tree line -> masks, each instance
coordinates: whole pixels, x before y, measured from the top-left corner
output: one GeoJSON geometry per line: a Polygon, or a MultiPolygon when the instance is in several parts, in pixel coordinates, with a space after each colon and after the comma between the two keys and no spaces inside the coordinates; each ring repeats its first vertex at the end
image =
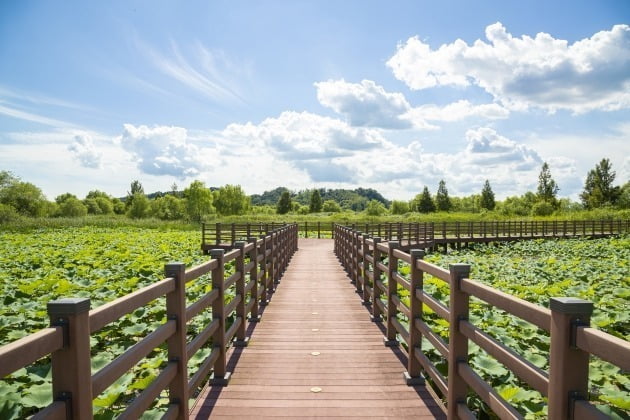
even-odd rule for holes
{"type": "Polygon", "coordinates": [[[54,201],[48,201],[40,189],[33,184],[24,181],[7,171],[0,171],[0,224],[21,217],[81,217],[89,215],[124,215],[135,219],[152,217],[163,220],[185,220],[198,222],[214,215],[223,216],[251,214],[282,214],[336,213],[345,211],[362,212],[370,216],[381,216],[386,214],[403,215],[408,213],[459,212],[477,213],[493,211],[503,215],[518,216],[545,216],[560,212],[587,209],[607,208],[630,209],[630,182],[620,185],[614,185],[616,175],[609,160],[603,158],[587,175],[579,203],[573,202],[567,198],[558,199],[559,186],[553,178],[548,164],[544,162],[539,174],[536,192],[531,192],[497,201],[489,180],[485,181],[478,194],[461,197],[450,197],[444,180],[440,181],[434,196],[426,186],[410,201],[394,200],[390,202],[375,190],[362,188],[350,190],[324,188],[294,192],[282,187],[257,195],[248,196],[239,185],[228,185],[218,188],[209,188],[202,181],[196,180],[180,192],[174,183],[170,191],[147,194],[139,181],[133,181],[125,197],[117,198],[98,190],[90,191],[83,200],[70,193],[58,195],[54,201]]]}

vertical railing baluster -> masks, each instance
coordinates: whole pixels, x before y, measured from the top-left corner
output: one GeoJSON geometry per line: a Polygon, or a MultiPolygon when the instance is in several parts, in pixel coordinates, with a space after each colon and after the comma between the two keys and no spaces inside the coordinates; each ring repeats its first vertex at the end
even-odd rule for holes
{"type": "Polygon", "coordinates": [[[245,290],[246,280],[246,275],[244,267],[245,253],[244,249],[247,243],[243,241],[236,241],[234,247],[240,251],[235,261],[235,272],[241,273],[235,284],[236,288],[236,294],[234,298],[240,296],[240,300],[236,307],[236,319],[240,318],[241,322],[235,333],[234,345],[237,347],[245,347],[248,343],[248,338],[246,337],[247,321],[247,315],[246,310],[247,302],[245,290]]]}
{"type": "Polygon", "coordinates": [[[388,241],[388,270],[386,274],[387,280],[387,318],[385,344],[387,346],[395,346],[399,344],[397,338],[397,332],[393,323],[397,316],[397,307],[394,301],[394,296],[397,296],[397,282],[394,277],[398,270],[398,259],[393,254],[395,249],[399,249],[400,245],[398,241],[388,241]]]}
{"type": "Polygon", "coordinates": [[[212,258],[217,260],[217,267],[211,271],[212,285],[213,290],[218,290],[218,296],[214,301],[212,305],[212,311],[213,321],[218,320],[219,326],[214,333],[212,338],[213,348],[219,350],[219,355],[214,365],[214,373],[211,382],[215,385],[227,385],[231,376],[231,372],[227,372],[227,359],[226,354],[227,350],[226,333],[225,305],[224,301],[225,297],[225,276],[224,257],[225,251],[222,249],[213,249],[210,254],[212,258]]]}
{"type": "Polygon", "coordinates": [[[375,322],[380,321],[382,318],[381,310],[379,305],[382,293],[380,288],[377,283],[380,281],[381,270],[378,266],[381,256],[381,252],[378,248],[381,238],[378,237],[373,239],[373,277],[372,292],[372,320],[375,322]]]}

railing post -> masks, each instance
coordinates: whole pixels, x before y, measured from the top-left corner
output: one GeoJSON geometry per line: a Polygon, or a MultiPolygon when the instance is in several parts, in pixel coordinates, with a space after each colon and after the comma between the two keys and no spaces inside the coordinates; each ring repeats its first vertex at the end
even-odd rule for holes
{"type": "Polygon", "coordinates": [[[469,309],[469,295],[462,291],[460,284],[462,279],[468,277],[470,272],[470,266],[466,264],[449,264],[450,278],[450,301],[449,310],[450,314],[449,321],[449,341],[447,406],[449,419],[458,419],[457,412],[457,404],[466,402],[468,388],[466,382],[458,373],[458,363],[468,363],[468,340],[466,336],[459,331],[459,321],[468,319],[469,309]]]}
{"type": "Polygon", "coordinates": [[[265,306],[269,303],[268,296],[268,292],[269,270],[270,266],[268,263],[267,251],[268,247],[268,240],[266,234],[262,236],[263,243],[262,246],[262,253],[263,257],[261,262],[262,262],[263,275],[261,279],[261,283],[263,287],[260,297],[260,305],[265,306]]]}
{"type": "Polygon", "coordinates": [[[387,283],[387,320],[385,344],[387,346],[393,347],[399,344],[396,336],[397,332],[392,321],[397,317],[397,307],[392,297],[397,296],[397,283],[393,276],[398,270],[398,259],[393,254],[394,250],[400,247],[399,241],[388,241],[388,262],[387,283]]]}
{"type": "Polygon", "coordinates": [[[225,251],[222,249],[214,249],[210,251],[211,258],[216,259],[218,264],[216,268],[212,270],[212,288],[218,291],[219,295],[214,301],[212,305],[212,312],[213,320],[218,320],[219,326],[213,335],[213,347],[219,349],[219,355],[215,363],[213,377],[211,380],[213,385],[227,385],[230,379],[231,373],[226,371],[227,358],[226,357],[227,348],[226,335],[226,326],[224,310],[225,286],[224,257],[225,251]]]}
{"type": "Polygon", "coordinates": [[[175,290],[166,295],[166,305],[167,319],[176,321],[176,333],[167,340],[168,354],[169,362],[177,362],[177,374],[171,382],[169,386],[169,392],[170,404],[177,404],[179,407],[178,419],[186,419],[188,416],[188,384],[186,338],[187,331],[186,318],[185,279],[185,264],[180,262],[165,264],[164,272],[166,277],[172,277],[175,281],[175,290]]]}
{"type": "Polygon", "coordinates": [[[380,307],[377,302],[381,299],[382,292],[380,288],[377,283],[380,281],[381,270],[378,266],[379,262],[380,262],[381,252],[378,248],[378,243],[381,243],[381,238],[378,237],[373,239],[374,246],[373,253],[373,281],[372,288],[373,292],[372,301],[372,321],[376,322],[382,319],[381,314],[382,316],[380,307]]]}
{"type": "Polygon", "coordinates": [[[421,375],[421,365],[419,361],[415,356],[415,349],[421,350],[422,338],[421,332],[415,326],[415,320],[422,320],[422,302],[415,293],[422,293],[423,287],[423,271],[418,268],[416,263],[423,258],[425,254],[423,250],[415,249],[410,250],[411,261],[410,282],[411,286],[410,295],[409,343],[408,362],[407,370],[404,374],[407,385],[421,385],[425,383],[424,379],[421,375]]]}
{"type": "Polygon", "coordinates": [[[249,321],[252,322],[257,322],[260,320],[259,309],[259,302],[260,298],[259,294],[258,267],[259,269],[257,238],[253,237],[248,239],[248,242],[254,244],[252,251],[249,254],[250,260],[254,263],[252,268],[249,273],[250,275],[250,282],[255,282],[250,292],[250,299],[254,301],[251,311],[249,321]]]}
{"type": "Polygon", "coordinates": [[[245,289],[246,281],[246,274],[244,269],[245,265],[244,263],[245,255],[244,249],[246,244],[244,241],[236,241],[234,247],[240,251],[239,255],[235,261],[235,270],[240,273],[240,277],[236,282],[236,296],[240,296],[242,298],[236,307],[236,317],[241,318],[241,322],[235,334],[234,346],[238,347],[245,347],[248,343],[248,338],[246,337],[247,319],[246,306],[247,306],[245,289]]]}
{"type": "Polygon", "coordinates": [[[367,286],[369,282],[369,263],[368,259],[369,251],[369,247],[367,241],[371,236],[363,234],[362,238],[363,260],[363,273],[362,271],[363,279],[363,303],[364,305],[370,302],[370,296],[369,289],[367,286]]]}
{"type": "Polygon", "coordinates": [[[216,242],[215,245],[219,245],[221,242],[221,223],[216,223],[215,228],[215,238],[216,242]]]}
{"type": "Polygon", "coordinates": [[[551,313],[549,387],[548,392],[548,417],[554,419],[567,419],[572,418],[572,405],[576,399],[588,397],[588,380],[589,354],[575,347],[575,332],[578,326],[589,325],[590,319],[593,309],[593,303],[585,300],[573,298],[550,298],[550,305],[551,313]]]}
{"type": "Polygon", "coordinates": [[[69,400],[69,410],[73,419],[92,419],[92,388],[90,350],[90,333],[89,320],[90,298],[69,298],[48,302],[47,309],[50,320],[51,326],[64,326],[64,347],[51,354],[52,363],[52,383],[53,399],[58,400],[69,400]]]}

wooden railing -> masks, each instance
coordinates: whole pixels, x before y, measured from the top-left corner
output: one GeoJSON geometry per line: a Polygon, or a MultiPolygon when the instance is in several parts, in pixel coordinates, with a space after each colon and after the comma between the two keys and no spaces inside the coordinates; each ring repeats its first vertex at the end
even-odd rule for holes
{"type": "Polygon", "coordinates": [[[92,419],[92,400],[156,348],[165,343],[168,351],[167,364],[149,386],[131,402],[119,418],[138,418],[154,401],[163,390],[168,389],[170,404],[164,418],[171,419],[184,419],[188,417],[188,403],[191,396],[212,371],[213,384],[226,385],[230,377],[227,367],[226,352],[233,339],[236,346],[247,345],[246,334],[247,323],[258,320],[260,305],[266,304],[269,294],[282,275],[297,247],[297,225],[291,224],[272,230],[261,238],[250,238],[248,242],[236,242],[233,250],[216,249],[210,251],[211,259],[201,265],[187,269],[183,263],[172,263],[165,266],[165,279],[92,310],[88,298],[56,300],[47,304],[51,326],[0,348],[0,378],[45,357],[51,356],[53,403],[36,414],[35,419],[92,419]],[[96,373],[91,376],[90,335],[160,297],[166,297],[166,322],[150,333],[96,373]],[[188,284],[209,273],[213,288],[198,300],[186,307],[186,289],[188,284]],[[187,341],[187,323],[208,309],[212,311],[212,320],[198,335],[187,341]],[[213,349],[196,372],[188,372],[187,361],[208,342],[213,349]],[[235,266],[232,275],[226,276],[227,264],[235,266]],[[234,285],[236,290],[233,297],[225,292],[234,285]],[[229,326],[225,320],[234,315],[234,322],[229,326]]]}
{"type": "Polygon", "coordinates": [[[473,342],[509,369],[519,378],[548,399],[548,417],[554,419],[575,419],[608,418],[588,402],[588,378],[589,356],[594,355],[619,367],[624,371],[630,371],[630,343],[590,327],[589,321],[593,308],[592,302],[571,298],[551,298],[549,309],[525,301],[473,280],[469,278],[470,266],[463,264],[451,264],[448,270],[423,261],[424,251],[412,249],[409,253],[401,251],[399,241],[382,242],[380,238],[371,236],[337,224],[335,228],[335,252],[365,302],[371,305],[373,319],[386,322],[386,345],[397,345],[399,336],[406,344],[408,359],[406,376],[408,384],[423,383],[422,370],[430,378],[446,399],[449,419],[471,419],[475,417],[466,404],[469,387],[501,418],[514,419],[523,416],[474,371],[469,363],[468,344],[473,342]],[[544,371],[469,321],[469,301],[471,296],[524,320],[550,334],[549,372],[544,371]],[[445,305],[423,289],[424,272],[445,281],[450,287],[449,306],[445,305]],[[443,340],[423,319],[422,304],[449,323],[448,341],[443,340]],[[448,363],[448,374],[445,378],[422,350],[422,338],[427,339],[448,363]],[[409,305],[405,304],[398,295],[399,286],[409,292],[409,305]],[[398,266],[404,263],[410,266],[410,278],[401,276],[398,266]],[[407,328],[397,317],[400,312],[410,321],[407,328]]]}
{"type": "MultiPolygon", "coordinates": [[[[460,222],[355,223],[341,224],[386,241],[398,240],[403,248],[417,244],[428,245],[423,247],[431,248],[438,244],[503,241],[513,241],[525,239],[582,237],[598,237],[626,233],[630,232],[630,220],[564,221],[494,221],[460,222]]],[[[256,235],[263,235],[286,224],[282,223],[217,223],[215,224],[202,224],[202,250],[218,246],[230,247],[234,242],[256,235]]],[[[300,222],[298,226],[299,235],[306,238],[333,238],[336,222],[300,222]]]]}

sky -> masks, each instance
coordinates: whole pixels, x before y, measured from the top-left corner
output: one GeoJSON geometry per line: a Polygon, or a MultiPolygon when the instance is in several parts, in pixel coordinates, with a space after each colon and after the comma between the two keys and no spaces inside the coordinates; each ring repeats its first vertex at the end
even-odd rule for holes
{"type": "Polygon", "coordinates": [[[374,188],[390,199],[411,199],[427,185],[434,194],[441,179],[453,197],[479,193],[486,178],[499,199],[535,190],[542,163],[547,162],[563,196],[577,200],[587,174],[602,158],[610,158],[619,185],[630,180],[630,2],[626,0],[570,1],[390,1],[362,0],[168,1],[162,0],[93,2],[89,1],[0,1],[0,168],[40,187],[49,200],[67,191],[81,198],[95,188],[118,197],[125,196],[133,180],[140,180],[146,192],[182,189],[197,179],[212,187],[238,183],[249,195],[282,186],[295,190],[310,188],[374,188]]]}

